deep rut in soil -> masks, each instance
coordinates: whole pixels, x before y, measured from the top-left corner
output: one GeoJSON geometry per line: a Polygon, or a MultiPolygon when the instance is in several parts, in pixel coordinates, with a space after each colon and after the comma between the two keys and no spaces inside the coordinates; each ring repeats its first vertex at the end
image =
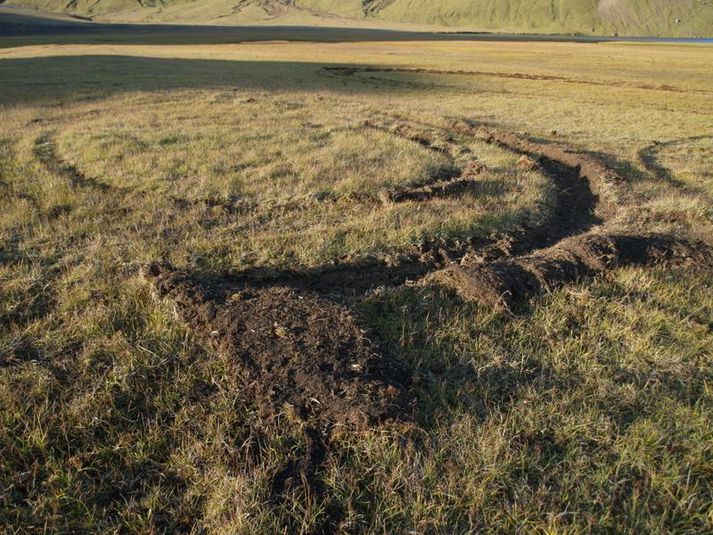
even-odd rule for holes
{"type": "MultiPolygon", "coordinates": [[[[594,156],[562,144],[535,142],[523,136],[456,120],[451,127],[452,132],[481,139],[525,156],[553,181],[557,194],[556,207],[543,223],[535,227],[525,227],[511,235],[506,246],[484,239],[466,237],[459,240],[436,240],[424,243],[416,250],[406,251],[392,258],[339,262],[308,269],[293,270],[258,268],[221,274],[225,282],[242,289],[283,286],[340,300],[362,295],[372,290],[397,287],[410,282],[445,283],[466,299],[480,298],[489,304],[507,307],[536,293],[615,266],[661,260],[676,261],[705,260],[707,248],[703,245],[672,236],[650,235],[628,235],[608,232],[606,222],[616,214],[616,196],[624,181],[619,175],[594,156]],[[586,250],[595,242],[614,244],[602,250],[608,261],[598,263],[590,260],[597,254],[596,248],[586,253],[576,269],[559,271],[544,268],[549,260],[559,265],[564,245],[569,250],[586,250]],[[474,292],[472,287],[458,283],[476,275],[477,280],[500,280],[489,270],[511,272],[511,276],[492,287],[502,290],[502,300],[491,299],[489,291],[474,292]],[[534,253],[538,263],[544,270],[536,285],[532,283],[532,277],[513,267],[531,261],[534,253]],[[650,255],[626,255],[627,244],[638,245],[651,242],[650,255]],[[661,247],[670,247],[671,254],[664,254],[661,247]]],[[[446,191],[454,195],[473,187],[485,166],[475,158],[467,158],[461,170],[447,177],[438,177],[410,187],[383,191],[378,196],[381,202],[423,202],[446,191]]],[[[366,126],[389,132],[440,152],[456,153],[459,148],[450,135],[436,143],[433,135],[420,126],[399,121],[392,124],[367,121],[366,126]]]]}
{"type": "Polygon", "coordinates": [[[346,307],[311,293],[298,293],[291,289],[277,285],[269,288],[238,289],[221,278],[204,279],[174,270],[169,266],[154,264],[146,272],[159,298],[170,298],[174,304],[177,315],[185,322],[195,328],[214,349],[230,357],[234,367],[234,373],[243,379],[246,391],[264,418],[273,418],[287,410],[292,417],[313,427],[341,425],[359,429],[389,419],[398,419],[406,405],[404,385],[408,377],[401,368],[383,356],[383,351],[366,336],[346,307]]]}
{"type": "Polygon", "coordinates": [[[273,410],[288,403],[301,415],[331,424],[355,424],[359,413],[363,424],[389,418],[389,410],[404,406],[399,401],[403,378],[374,356],[381,352],[371,346],[339,305],[376,289],[401,286],[408,283],[441,284],[451,288],[464,299],[475,299],[506,310],[533,295],[621,265],[641,265],[658,261],[704,264],[711,260],[708,246],[672,236],[650,234],[636,235],[607,231],[607,221],[616,213],[616,201],[624,180],[596,157],[563,144],[536,142],[521,135],[455,120],[444,137],[413,123],[396,120],[384,122],[366,121],[365,126],[393,133],[445,154],[463,164],[458,172],[436,176],[422,183],[380,193],[380,202],[419,202],[447,192],[454,194],[474,184],[485,166],[455,142],[452,133],[477,138],[525,156],[527,164],[538,167],[551,178],[558,192],[555,209],[543,224],[515,233],[505,248],[486,240],[437,241],[390,259],[336,263],[311,269],[289,270],[262,268],[216,274],[178,272],[169,266],[153,266],[149,274],[159,295],[174,301],[183,320],[203,333],[213,333],[212,343],[225,352],[238,356],[242,372],[254,378],[255,397],[273,410]],[[285,371],[285,390],[260,391],[261,384],[271,384],[280,374],[285,371]],[[348,374],[345,365],[361,370],[377,370],[375,375],[348,374]],[[288,354],[310,355],[306,361],[289,360],[288,354]],[[268,323],[253,330],[245,318],[268,323]],[[255,368],[254,355],[263,355],[264,362],[255,368]],[[369,381],[379,377],[381,387],[369,381]],[[310,407],[309,399],[317,400],[315,407],[310,407]],[[272,369],[279,360],[281,368],[272,369]]]}
{"type": "MultiPolygon", "coordinates": [[[[459,171],[404,188],[386,191],[356,202],[422,202],[441,195],[457,195],[477,184],[477,177],[485,167],[454,141],[454,134],[481,139],[522,155],[526,163],[542,170],[553,182],[557,190],[556,207],[543,224],[514,233],[506,247],[486,240],[435,241],[391,259],[338,263],[306,270],[279,270],[263,268],[217,274],[181,272],[165,264],[154,264],[145,273],[158,297],[173,302],[178,317],[192,328],[210,346],[230,359],[234,373],[242,379],[245,392],[261,415],[268,420],[286,416],[302,425],[307,453],[276,471],[272,485],[273,499],[279,501],[293,486],[303,484],[313,496],[321,497],[320,468],[326,460],[331,433],[338,427],[362,429],[388,421],[409,420],[409,374],[361,329],[344,304],[379,287],[399,287],[407,283],[438,284],[453,289],[459,296],[509,310],[532,295],[623,265],[643,265],[658,261],[710,264],[711,256],[708,246],[672,236],[648,234],[632,235],[608,231],[607,223],[614,215],[622,178],[599,159],[565,145],[533,141],[523,136],[463,121],[454,121],[445,136],[435,136],[421,125],[399,121],[384,124],[367,121],[364,126],[387,131],[449,155],[462,166],[459,171]]],[[[332,526],[337,512],[326,523],[332,526]]]]}

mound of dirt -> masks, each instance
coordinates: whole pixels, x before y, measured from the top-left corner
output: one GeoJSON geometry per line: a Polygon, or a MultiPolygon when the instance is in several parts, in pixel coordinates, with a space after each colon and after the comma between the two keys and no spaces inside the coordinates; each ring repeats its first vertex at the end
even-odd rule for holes
{"type": "Polygon", "coordinates": [[[510,308],[519,301],[539,292],[547,291],[598,273],[624,265],[644,265],[658,262],[685,263],[710,266],[711,262],[710,249],[704,244],[665,235],[611,235],[585,234],[563,240],[555,246],[526,255],[488,263],[463,264],[449,267],[430,276],[428,280],[449,287],[465,300],[478,300],[495,307],[510,308]]]}
{"type": "Polygon", "coordinates": [[[174,301],[178,316],[221,353],[230,357],[235,371],[243,380],[246,391],[264,417],[268,418],[287,411],[312,427],[324,428],[334,425],[344,425],[357,429],[388,420],[401,420],[405,418],[407,401],[405,385],[408,379],[404,369],[388,359],[365,335],[346,308],[310,293],[299,293],[292,289],[278,286],[251,289],[231,288],[228,280],[203,280],[186,273],[175,271],[169,266],[154,264],[146,272],[158,296],[174,301]]]}

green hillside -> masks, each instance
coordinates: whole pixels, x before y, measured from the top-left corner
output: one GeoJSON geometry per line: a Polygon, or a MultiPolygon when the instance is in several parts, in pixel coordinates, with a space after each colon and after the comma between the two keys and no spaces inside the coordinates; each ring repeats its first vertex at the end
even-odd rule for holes
{"type": "Polygon", "coordinates": [[[436,2],[429,0],[8,0],[6,4],[33,7],[48,11],[61,12],[98,19],[143,22],[243,23],[269,21],[281,23],[314,22],[324,23],[341,19],[349,19],[375,23],[390,22],[435,25],[474,30],[550,33],[567,33],[671,36],[713,36],[713,0],[444,0],[436,2]]]}
{"type": "Polygon", "coordinates": [[[713,35],[713,0],[458,0],[434,2],[430,0],[298,0],[299,4],[349,16],[361,7],[363,15],[391,21],[410,22],[499,31],[560,32],[593,33],[597,34],[697,36],[713,35]]]}

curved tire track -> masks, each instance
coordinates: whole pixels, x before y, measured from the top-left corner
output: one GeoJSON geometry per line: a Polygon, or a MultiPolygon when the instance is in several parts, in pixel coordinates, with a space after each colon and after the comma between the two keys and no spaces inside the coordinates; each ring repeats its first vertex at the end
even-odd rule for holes
{"type": "Polygon", "coordinates": [[[344,76],[352,76],[358,73],[374,73],[421,74],[447,75],[456,76],[483,77],[516,80],[541,81],[614,88],[624,88],[679,93],[712,94],[712,91],[701,89],[688,89],[665,84],[656,85],[648,84],[631,84],[581,79],[552,75],[535,75],[526,73],[510,72],[459,70],[452,70],[417,68],[356,66],[335,66],[322,68],[323,72],[344,76]]]}
{"type": "MultiPolygon", "coordinates": [[[[606,224],[616,213],[616,194],[609,193],[621,187],[624,179],[596,157],[563,144],[536,142],[519,135],[461,122],[455,128],[535,159],[545,166],[556,165],[568,170],[571,180],[576,175],[580,184],[587,183],[594,196],[589,199],[591,212],[596,218],[596,224],[579,226],[580,231],[567,236],[565,231],[558,239],[544,239],[528,253],[488,263],[463,261],[459,264],[430,275],[427,281],[440,283],[452,288],[464,299],[473,299],[507,310],[534,294],[541,293],[604,271],[627,265],[644,265],[663,261],[682,264],[692,263],[710,266],[712,262],[711,249],[707,244],[691,241],[671,235],[611,233],[606,224]]],[[[582,217],[582,207],[573,202],[570,209],[563,205],[556,219],[566,225],[563,219],[570,211],[569,221],[573,222],[582,217]]]]}
{"type": "Polygon", "coordinates": [[[537,251],[531,254],[485,264],[464,264],[450,267],[431,275],[430,282],[436,282],[452,288],[463,298],[480,301],[488,305],[509,310],[533,294],[550,291],[569,283],[623,266],[640,266],[662,261],[680,264],[704,264],[710,262],[710,252],[700,244],[691,243],[669,235],[655,234],[632,235],[588,233],[563,240],[555,246],[537,251]]]}
{"type": "Polygon", "coordinates": [[[90,188],[105,193],[119,191],[125,191],[125,188],[118,188],[110,184],[98,181],[94,178],[85,176],[77,167],[62,160],[57,153],[56,144],[52,133],[46,132],[36,139],[33,151],[35,156],[46,169],[51,173],[57,175],[66,179],[72,188],[90,188]]]}
{"type": "MultiPolygon", "coordinates": [[[[397,261],[381,260],[368,263],[347,263],[308,270],[276,270],[268,268],[221,274],[179,272],[168,265],[153,265],[146,274],[159,298],[171,300],[179,317],[193,328],[213,347],[233,359],[256,406],[267,408],[267,415],[278,415],[286,401],[301,415],[307,451],[272,474],[271,499],[278,503],[301,482],[313,496],[321,496],[324,490],[319,473],[327,460],[331,431],[343,425],[358,429],[393,420],[408,420],[408,377],[361,329],[341,304],[335,303],[381,286],[399,286],[420,278],[422,284],[438,284],[454,289],[460,297],[507,310],[533,295],[624,265],[645,265],[656,261],[711,264],[709,246],[666,235],[605,233],[607,222],[616,212],[616,195],[611,194],[624,180],[595,157],[562,144],[538,143],[519,135],[458,121],[451,130],[482,139],[531,158],[554,182],[559,192],[557,206],[545,225],[524,230],[515,236],[511,251],[500,251],[491,244],[474,242],[429,244],[397,261]]],[[[458,194],[466,181],[467,167],[454,176],[432,180],[384,196],[383,202],[417,202],[429,199],[431,194],[458,194]]],[[[437,151],[428,136],[420,135],[414,141],[437,151]]],[[[403,128],[395,130],[396,135],[411,135],[403,128]]],[[[328,517],[338,518],[338,510],[328,517]]]]}
{"type": "MultiPolygon", "coordinates": [[[[472,299],[479,295],[490,304],[510,305],[535,293],[601,270],[629,264],[663,260],[671,261],[706,260],[707,245],[671,236],[653,235],[631,235],[608,232],[607,223],[617,212],[617,192],[626,181],[597,157],[564,144],[537,142],[521,135],[463,121],[454,121],[450,132],[481,139],[527,157],[552,180],[557,191],[555,211],[539,226],[525,228],[512,234],[506,247],[486,239],[466,237],[461,240],[437,240],[422,244],[417,250],[407,251],[394,257],[351,262],[336,262],[314,268],[293,270],[261,267],[220,275],[225,282],[244,289],[283,286],[324,295],[339,300],[361,295],[372,290],[399,286],[422,279],[422,283],[445,282],[464,298],[472,299]],[[575,269],[567,269],[557,276],[552,269],[545,269],[546,259],[558,264],[563,250],[586,251],[575,269]],[[511,275],[500,281],[497,271],[518,272],[515,265],[527,265],[532,261],[540,265],[543,271],[536,284],[524,281],[531,278],[523,272],[523,281],[515,281],[511,275]],[[465,284],[462,288],[453,281],[465,281],[469,275],[485,281],[492,279],[503,298],[493,299],[488,292],[475,292],[465,284]],[[647,241],[652,244],[650,257],[626,255],[627,245],[638,248],[647,241]],[[598,239],[611,245],[601,249],[601,254],[613,259],[604,263],[592,260],[599,250],[598,239]],[[672,255],[662,254],[661,247],[670,247],[672,255]],[[473,264],[483,264],[474,271],[473,264]],[[510,288],[504,283],[510,279],[510,288]]],[[[477,158],[468,158],[469,164],[447,178],[435,177],[410,187],[384,191],[377,195],[358,198],[358,202],[419,202],[443,195],[458,195],[477,184],[474,175],[484,170],[477,158]]],[[[418,143],[430,149],[451,154],[460,149],[454,141],[439,146],[423,128],[401,121],[392,127],[367,121],[366,126],[389,132],[418,143]]]]}

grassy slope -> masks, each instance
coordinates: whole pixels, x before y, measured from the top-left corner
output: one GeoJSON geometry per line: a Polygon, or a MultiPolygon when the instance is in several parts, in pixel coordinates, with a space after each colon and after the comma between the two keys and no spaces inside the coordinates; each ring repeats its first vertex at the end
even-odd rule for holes
{"type": "MultiPolygon", "coordinates": [[[[672,2],[664,0],[518,0],[451,0],[444,2],[432,2],[428,0],[394,0],[385,2],[376,2],[372,15],[388,20],[413,22],[461,27],[471,27],[492,30],[551,32],[606,33],[615,32],[634,35],[710,35],[713,30],[713,5],[691,0],[672,2]]],[[[299,0],[297,3],[347,15],[354,11],[354,4],[362,3],[355,0],[343,3],[332,0],[299,0]],[[339,5],[347,6],[340,9],[339,5]]]]}
{"type": "Polygon", "coordinates": [[[380,0],[369,2],[366,8],[361,0],[297,0],[293,3],[280,0],[239,2],[231,0],[157,0],[141,4],[135,0],[79,0],[67,9],[66,4],[48,0],[10,0],[10,4],[32,5],[50,11],[65,11],[80,15],[117,20],[147,20],[173,22],[219,22],[227,23],[272,20],[286,22],[306,22],[321,18],[337,16],[356,19],[370,18],[393,22],[429,24],[484,30],[527,32],[566,32],[608,34],[615,32],[624,35],[709,36],[713,31],[713,2],[691,0],[586,0],[450,0],[439,2],[427,0],[380,0]]]}

